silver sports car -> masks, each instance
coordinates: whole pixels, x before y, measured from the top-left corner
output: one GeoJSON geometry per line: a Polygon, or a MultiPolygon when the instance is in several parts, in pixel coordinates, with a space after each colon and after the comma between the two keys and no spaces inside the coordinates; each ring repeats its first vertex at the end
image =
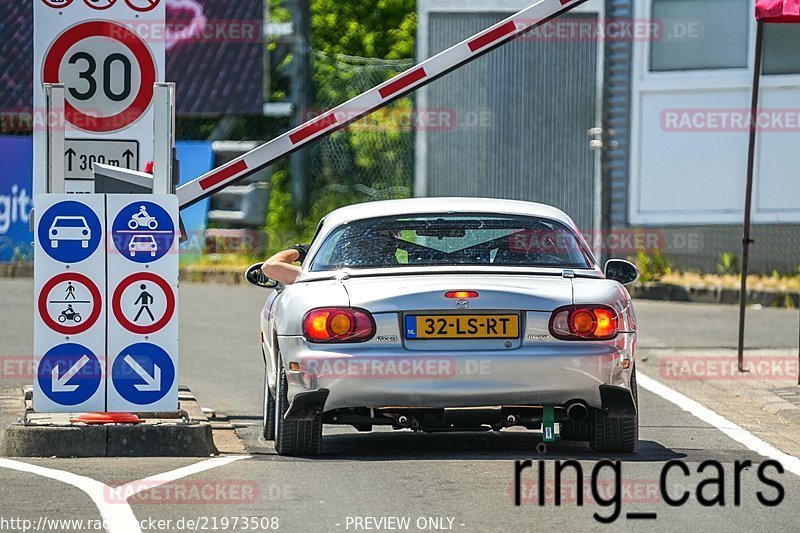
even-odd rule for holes
{"type": "Polygon", "coordinates": [[[495,199],[431,198],[367,203],[338,209],[321,220],[296,283],[286,287],[259,275],[259,265],[252,266],[247,275],[249,281],[272,289],[261,314],[262,346],[265,363],[264,435],[281,455],[312,455],[320,451],[323,424],[344,424],[369,432],[376,424],[418,431],[500,430],[514,425],[543,432],[543,439],[586,440],[594,451],[635,452],[638,439],[638,404],[635,367],[636,321],[629,294],[624,287],[639,277],[634,264],[611,259],[602,271],[574,222],[563,212],[547,205],[495,199]]]}

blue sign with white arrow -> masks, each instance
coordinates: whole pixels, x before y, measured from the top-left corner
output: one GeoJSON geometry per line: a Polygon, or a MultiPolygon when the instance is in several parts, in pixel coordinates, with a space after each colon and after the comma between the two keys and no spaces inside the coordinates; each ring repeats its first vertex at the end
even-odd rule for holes
{"type": "Polygon", "coordinates": [[[81,345],[73,343],[64,343],[56,346],[49,350],[41,360],[37,370],[37,377],[41,390],[49,399],[58,404],[68,406],[78,405],[85,402],[91,398],[99,388],[103,375],[103,369],[97,357],[88,349],[81,345]]]}
{"type": "Polygon", "coordinates": [[[38,238],[44,252],[55,260],[64,263],[76,263],[84,260],[91,256],[97,249],[102,239],[102,229],[100,221],[96,213],[86,204],[76,201],[63,201],[53,205],[42,214],[38,227],[38,238]]]}
{"type": "Polygon", "coordinates": [[[124,399],[131,403],[139,405],[147,405],[155,403],[165,396],[172,388],[175,378],[175,368],[172,360],[168,353],[158,346],[150,343],[136,343],[126,348],[116,357],[112,367],[111,374],[112,382],[115,388],[124,399]]]}
{"type": "Polygon", "coordinates": [[[153,202],[143,201],[138,201],[132,203],[121,210],[115,219],[112,226],[112,238],[115,246],[120,254],[134,262],[143,264],[157,261],[171,250],[175,235],[175,227],[172,218],[166,210],[153,202]]]}

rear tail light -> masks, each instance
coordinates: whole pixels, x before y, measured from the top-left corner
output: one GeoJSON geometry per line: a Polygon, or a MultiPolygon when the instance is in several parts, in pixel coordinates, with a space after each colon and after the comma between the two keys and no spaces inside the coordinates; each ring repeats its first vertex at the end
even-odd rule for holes
{"type": "Polygon", "coordinates": [[[351,343],[367,341],[373,337],[376,329],[373,317],[368,311],[358,308],[332,307],[314,309],[306,313],[303,322],[303,335],[307,341],[317,343],[351,343]]]}
{"type": "Polygon", "coordinates": [[[618,335],[618,317],[615,311],[610,307],[601,305],[565,306],[554,311],[549,324],[550,333],[555,337],[564,340],[610,340],[618,335]]]}

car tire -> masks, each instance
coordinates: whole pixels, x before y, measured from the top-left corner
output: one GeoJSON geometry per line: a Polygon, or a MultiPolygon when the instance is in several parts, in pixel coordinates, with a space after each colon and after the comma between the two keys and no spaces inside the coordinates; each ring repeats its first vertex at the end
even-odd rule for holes
{"type": "Polygon", "coordinates": [[[312,420],[285,420],[283,416],[288,410],[289,406],[288,397],[288,381],[286,377],[286,372],[280,359],[278,365],[278,377],[276,391],[275,450],[279,455],[288,456],[309,456],[316,455],[321,450],[322,432],[322,418],[319,414],[312,420]]]}
{"type": "Polygon", "coordinates": [[[589,423],[583,422],[564,421],[560,423],[560,431],[559,435],[563,441],[590,441],[589,423]]]}
{"type": "Polygon", "coordinates": [[[58,241],[52,240],[51,243],[51,247],[54,248],[58,248],[58,241]]]}
{"type": "Polygon", "coordinates": [[[275,441],[275,398],[269,386],[267,368],[265,364],[264,379],[264,400],[263,425],[262,436],[267,441],[275,441]]]}
{"type": "Polygon", "coordinates": [[[589,442],[592,450],[600,452],[635,453],[638,445],[639,430],[638,407],[638,388],[636,380],[636,373],[634,368],[631,377],[631,391],[637,412],[636,416],[629,418],[610,418],[602,411],[594,410],[590,422],[590,437],[589,442]]]}

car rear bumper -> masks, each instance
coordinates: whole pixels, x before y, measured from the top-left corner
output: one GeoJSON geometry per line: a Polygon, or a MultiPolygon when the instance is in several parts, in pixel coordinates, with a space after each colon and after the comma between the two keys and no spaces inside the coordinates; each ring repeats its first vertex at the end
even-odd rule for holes
{"type": "Polygon", "coordinates": [[[350,407],[381,408],[390,406],[424,408],[470,407],[547,404],[562,405],[579,399],[591,407],[603,408],[602,385],[629,390],[635,334],[621,334],[611,343],[548,342],[506,351],[426,352],[393,351],[382,348],[365,348],[354,345],[322,350],[312,348],[302,337],[279,337],[280,348],[289,383],[289,400],[302,393],[325,390],[324,411],[350,407]]]}

